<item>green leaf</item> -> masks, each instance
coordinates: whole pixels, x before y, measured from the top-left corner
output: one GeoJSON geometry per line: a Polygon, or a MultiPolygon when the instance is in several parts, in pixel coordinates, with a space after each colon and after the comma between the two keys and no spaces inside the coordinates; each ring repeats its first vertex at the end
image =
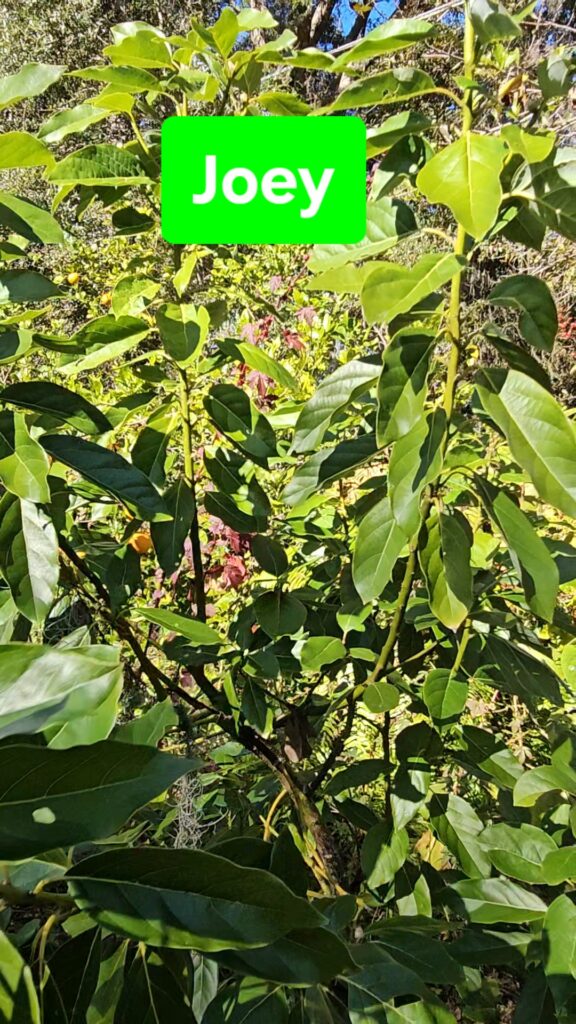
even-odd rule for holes
{"type": "Polygon", "coordinates": [[[502,741],[492,733],[474,726],[467,725],[462,728],[462,739],[465,751],[457,753],[457,760],[465,765],[468,771],[482,779],[492,779],[501,787],[511,789],[523,772],[522,766],[516,757],[502,741]]]}
{"type": "Polygon", "coordinates": [[[552,387],[550,380],[542,364],[527,351],[511,341],[493,324],[489,322],[483,326],[483,333],[488,342],[494,347],[510,368],[531,377],[543,386],[546,390],[551,391],[552,387]]]}
{"type": "Polygon", "coordinates": [[[472,574],[470,559],[473,538],[471,529],[466,519],[457,508],[450,513],[433,513],[426,523],[419,554],[421,566],[427,582],[431,610],[444,625],[451,629],[458,629],[466,617],[472,605],[472,574]]]}
{"type": "Polygon", "coordinates": [[[560,849],[556,848],[545,855],[541,868],[542,879],[548,885],[556,886],[570,880],[572,883],[576,878],[576,846],[573,846],[560,849]]]}
{"type": "MultiPolygon", "coordinates": [[[[366,966],[348,978],[348,1006],[351,1024],[454,1024],[455,1020],[453,1016],[426,987],[419,974],[400,964],[381,947],[377,951],[370,949],[370,959],[366,958],[366,966]],[[408,994],[423,997],[416,1002],[408,1002],[405,998],[408,994]],[[402,997],[400,1006],[398,997],[402,997]]],[[[359,947],[354,947],[355,959],[360,957],[359,947]]]]}
{"type": "Polygon", "coordinates": [[[296,471],[284,491],[283,498],[286,503],[291,506],[299,505],[323,487],[351,473],[374,455],[377,449],[376,440],[373,434],[363,434],[352,440],[344,441],[334,447],[321,450],[313,455],[300,467],[296,471]]]}
{"type": "Polygon", "coordinates": [[[36,271],[24,270],[10,270],[0,273],[0,305],[10,302],[15,303],[37,302],[63,295],[61,289],[46,277],[36,271]]]}
{"type": "MultiPolygon", "coordinates": [[[[568,895],[559,895],[548,908],[544,919],[543,928],[542,945],[544,953],[544,969],[548,984],[553,993],[556,1009],[560,1012],[567,1003],[573,1006],[576,974],[576,907],[568,895]]],[[[571,1014],[558,1017],[568,1021],[571,1014]]]]}
{"type": "Polygon", "coordinates": [[[429,253],[421,258],[411,268],[391,263],[382,263],[380,269],[376,269],[369,275],[364,284],[361,295],[362,308],[369,323],[390,322],[400,315],[418,307],[418,303],[427,298],[433,291],[449,281],[466,265],[465,259],[450,253],[429,253]]]}
{"type": "Polygon", "coordinates": [[[184,637],[194,646],[209,645],[221,645],[222,641],[217,633],[203,622],[180,615],[164,609],[146,608],[139,606],[137,610],[138,616],[165,629],[184,637]]]}
{"type": "Polygon", "coordinates": [[[41,623],[47,615],[55,599],[59,576],[59,561],[57,536],[52,522],[40,507],[27,500],[20,499],[7,492],[0,502],[0,571],[9,586],[14,602],[21,613],[31,622],[41,623]]]}
{"type": "Polygon", "coordinates": [[[273,638],[297,633],[304,624],[306,617],[306,607],[291,593],[278,589],[261,594],[254,603],[254,613],[259,624],[266,634],[273,638]]]}
{"type": "Polygon", "coordinates": [[[114,65],[135,68],[166,68],[172,66],[171,51],[167,41],[159,30],[141,23],[142,27],[120,38],[112,45],[104,48],[103,53],[114,65]]]}
{"type": "Polygon", "coordinates": [[[384,365],[378,384],[377,442],[379,446],[384,446],[408,434],[416,425],[421,415],[423,393],[428,376],[431,358],[435,342],[435,333],[421,330],[403,329],[393,337],[384,354],[384,365]]]}
{"type": "Polygon", "coordinates": [[[127,317],[138,317],[155,297],[160,289],[159,283],[140,275],[128,275],[119,278],[112,293],[111,308],[116,318],[127,317]]]}
{"type": "Polygon", "coordinates": [[[546,912],[546,904],[534,893],[525,889],[506,879],[501,878],[466,879],[450,884],[446,891],[446,900],[452,908],[465,914],[469,921],[475,924],[490,924],[499,923],[516,924],[542,920],[546,912]]]}
{"type": "Polygon", "coordinates": [[[118,647],[88,646],[68,649],[23,643],[0,645],[0,738],[16,734],[33,733],[90,715],[113,694],[118,694],[122,683],[122,668],[120,664],[118,647]]]}
{"type": "Polygon", "coordinates": [[[28,430],[25,418],[21,413],[0,412],[0,479],[7,490],[21,498],[34,502],[50,502],[50,492],[47,482],[49,464],[46,454],[37,441],[33,439],[28,430]]]}
{"type": "Polygon", "coordinates": [[[409,99],[435,91],[436,87],[432,78],[426,72],[414,67],[403,66],[354,82],[346,87],[328,109],[332,112],[363,107],[403,102],[409,99]]]}
{"type": "Polygon", "coordinates": [[[0,223],[12,231],[34,242],[44,244],[63,244],[65,240],[64,232],[53,216],[45,209],[29,201],[4,191],[0,191],[0,223]]]}
{"type": "Polygon", "coordinates": [[[422,696],[432,718],[438,725],[443,726],[456,722],[464,708],[468,697],[468,685],[467,681],[453,674],[450,669],[434,669],[428,673],[423,687],[422,696]]]}
{"type": "Polygon", "coordinates": [[[516,124],[507,124],[502,126],[501,133],[512,153],[519,154],[529,163],[537,163],[547,158],[554,146],[555,137],[553,133],[541,134],[533,134],[526,131],[516,124]]]}
{"type": "Polygon", "coordinates": [[[118,850],[87,858],[67,873],[66,878],[77,905],[108,930],[154,946],[195,949],[206,952],[237,948],[244,949],[268,945],[294,929],[320,927],[324,922],[322,915],[304,900],[294,895],[284,884],[269,873],[259,869],[240,867],[219,856],[194,850],[148,848],[118,850]]]}
{"type": "Polygon", "coordinates": [[[400,694],[396,686],[381,679],[368,685],[362,695],[362,700],[370,712],[374,714],[381,714],[390,711],[398,705],[400,698],[400,694]]]}
{"type": "Polygon", "coordinates": [[[128,316],[116,317],[112,315],[106,315],[89,321],[73,335],[72,344],[87,353],[80,358],[67,363],[59,369],[62,374],[69,376],[93,369],[135,348],[148,334],[150,330],[149,324],[144,320],[128,316]]]}
{"type": "Polygon", "coordinates": [[[0,135],[0,169],[23,167],[52,166],[55,161],[52,154],[45,144],[34,136],[26,132],[12,131],[0,135]]]}
{"type": "Polygon", "coordinates": [[[368,129],[367,136],[367,157],[371,158],[389,150],[394,145],[404,137],[421,133],[431,128],[432,124],[428,117],[416,111],[404,111],[386,119],[380,126],[368,129]]]}
{"type": "Polygon", "coordinates": [[[447,795],[439,793],[433,797],[429,806],[431,825],[436,835],[455,857],[462,870],[471,878],[488,877],[491,872],[491,865],[485,850],[482,846],[480,837],[483,830],[483,823],[470,804],[462,798],[451,793],[447,795]]]}
{"type": "Polygon", "coordinates": [[[266,29],[275,28],[278,23],[270,12],[265,9],[254,9],[246,8],[239,11],[237,15],[237,20],[240,31],[252,31],[256,29],[266,29]]]}
{"type": "Polygon", "coordinates": [[[79,394],[47,381],[31,381],[12,384],[0,392],[0,401],[37,412],[47,414],[60,422],[67,424],[86,434],[101,434],[111,429],[111,424],[103,413],[79,394]]]}
{"type": "Polygon", "coordinates": [[[354,550],[352,569],[354,584],[363,602],[366,603],[378,597],[391,578],[395,564],[406,542],[406,536],[392,515],[389,498],[387,497],[377,503],[366,515],[360,524],[354,550]]]}
{"type": "Polygon", "coordinates": [[[262,569],[272,575],[278,577],[282,576],[287,570],[289,565],[287,556],[281,544],[272,537],[258,535],[251,540],[251,550],[254,557],[262,569]]]}
{"type": "Polygon", "coordinates": [[[274,984],[251,978],[246,978],[238,982],[233,982],[222,988],[202,1018],[202,1024],[290,1024],[291,1020],[288,1003],[283,989],[274,984]]]}
{"type": "Polygon", "coordinates": [[[158,743],[164,736],[168,729],[178,724],[178,716],[171,698],[167,697],[162,701],[157,702],[140,716],[116,727],[111,738],[116,742],[156,747],[158,743]]]}
{"type": "Polygon", "coordinates": [[[236,447],[258,465],[267,468],[268,458],[276,454],[276,440],[274,431],[266,417],[259,413],[247,394],[239,388],[229,384],[218,384],[212,386],[209,393],[204,400],[204,405],[210,417],[220,432],[227,434],[236,447]]]}
{"type": "Polygon", "coordinates": [[[555,231],[572,241],[576,240],[576,148],[556,148],[545,160],[533,165],[523,165],[513,183],[514,193],[520,193],[522,197],[535,205],[539,215],[550,230],[555,231]]]}
{"type": "Polygon", "coordinates": [[[121,149],[111,144],[107,144],[89,145],[68,155],[53,167],[46,177],[50,183],[62,185],[85,185],[92,186],[103,185],[116,187],[127,185],[146,185],[150,180],[137,156],[125,149],[121,149]]]}
{"type": "Polygon", "coordinates": [[[498,40],[509,38],[517,38],[522,35],[522,31],[516,22],[507,11],[505,6],[497,0],[471,0],[470,15],[474,29],[480,41],[485,44],[498,40]]]}
{"type": "Polygon", "coordinates": [[[573,62],[570,56],[569,52],[565,53],[553,53],[538,64],[537,73],[539,87],[545,100],[548,100],[567,95],[572,85],[574,75],[573,62]]]}
{"type": "Polygon", "coordinates": [[[400,238],[416,231],[417,225],[413,212],[407,204],[401,201],[386,196],[374,202],[368,201],[366,207],[367,224],[365,237],[360,243],[348,244],[318,245],[314,247],[308,266],[313,271],[326,271],[374,257],[397,244],[400,238]]]}
{"type": "Polygon", "coordinates": [[[554,840],[543,830],[532,825],[523,823],[514,827],[505,823],[499,823],[487,827],[481,835],[480,840],[491,862],[498,872],[518,880],[533,884],[543,884],[545,880],[542,863],[551,851],[558,851],[554,840]]]}
{"type": "Polygon", "coordinates": [[[466,132],[461,138],[438,152],[418,174],[417,185],[431,204],[439,203],[448,206],[456,219],[474,239],[481,239],[494,224],[502,198],[500,176],[506,154],[506,146],[501,139],[491,136],[466,132]]]}
{"type": "Polygon", "coordinates": [[[431,776],[429,772],[417,769],[413,769],[400,765],[395,773],[390,800],[394,825],[397,830],[403,828],[415,818],[427,802],[431,776]]]}
{"type": "Polygon", "coordinates": [[[151,521],[169,518],[164,502],[148,477],[118,454],[95,443],[79,438],[66,435],[43,435],[41,442],[48,454],[71,468],[106,492],[113,495],[144,519],[151,521]]]}
{"type": "Polygon", "coordinates": [[[218,958],[223,965],[244,974],[288,985],[298,985],[327,984],[337,975],[355,967],[344,943],[327,929],[310,929],[291,932],[266,948],[221,954],[218,958]]]}
{"type": "Polygon", "coordinates": [[[318,446],[336,417],[347,405],[361,396],[373,386],[378,377],[378,369],[375,364],[358,360],[353,360],[338,367],[335,371],[322,381],[312,398],[307,401],[299,415],[296,425],[292,449],[297,453],[313,450],[318,446]]]}
{"type": "Polygon", "coordinates": [[[382,822],[370,829],[365,837],[361,851],[361,860],[362,870],[369,886],[375,888],[390,882],[406,860],[409,850],[409,841],[406,829],[394,830],[390,823],[382,822]]]}
{"type": "Polygon", "coordinates": [[[263,736],[268,736],[271,730],[273,722],[273,713],[266,700],[266,694],[262,687],[252,679],[247,678],[243,686],[241,710],[247,722],[251,725],[263,736]]]}
{"type": "Polygon", "coordinates": [[[175,571],[182,560],[185,540],[190,531],[194,515],[195,505],[194,498],[187,483],[183,478],[179,478],[164,492],[163,497],[167,510],[172,518],[169,522],[152,522],[151,527],[151,536],[158,561],[164,572],[169,574],[175,571]]]}
{"type": "Polygon", "coordinates": [[[552,350],[558,329],[558,320],[555,302],[548,286],[543,280],[526,274],[521,274],[506,278],[499,282],[489,295],[489,301],[494,305],[520,310],[519,329],[525,341],[537,348],[548,352],[552,350]]]}
{"type": "Polygon", "coordinates": [[[505,692],[516,694],[529,706],[535,706],[535,698],[539,697],[558,705],[562,703],[558,676],[545,661],[531,655],[529,651],[501,637],[492,633],[487,636],[483,645],[480,665],[476,668],[475,675],[484,682],[505,692]]]}
{"type": "Polygon", "coordinates": [[[128,67],[116,67],[108,65],[96,65],[68,72],[69,77],[78,77],[85,80],[103,82],[110,84],[125,92],[143,92],[161,90],[160,83],[153,74],[145,70],[128,67]]]}
{"type": "Polygon", "coordinates": [[[17,860],[31,857],[49,850],[104,838],[116,832],[135,811],[168,788],[181,776],[192,769],[194,762],[158,752],[154,748],[106,740],[89,746],[58,750],[15,742],[0,746],[0,859],[17,860]]]}
{"type": "MultiPolygon", "coordinates": [[[[59,111],[42,124],[38,132],[38,137],[48,143],[57,143],[71,134],[82,132],[89,126],[98,122],[110,114],[107,110],[92,105],[88,103],[84,103],[67,110],[59,111]]],[[[52,158],[51,163],[55,163],[52,158]]]]}
{"type": "Polygon", "coordinates": [[[28,98],[40,95],[61,78],[66,69],[65,66],[52,65],[39,63],[26,63],[16,73],[0,79],[0,109],[3,109],[28,98]]]}
{"type": "Polygon", "coordinates": [[[475,484],[488,513],[500,530],[508,547],[511,559],[522,584],[529,605],[533,612],[548,621],[553,619],[559,584],[559,571],[544,541],[539,537],[527,516],[504,491],[500,490],[487,480],[476,477],[475,484]]]}
{"type": "Polygon", "coordinates": [[[450,954],[450,945],[428,935],[409,930],[408,926],[403,927],[401,918],[398,927],[385,928],[378,932],[378,948],[382,948],[398,963],[412,970],[425,982],[437,985],[456,985],[463,980],[463,970],[450,954]]]}
{"type": "Polygon", "coordinates": [[[0,931],[0,1015],[2,1019],[13,1024],[41,1024],[41,1015],[39,1001],[34,987],[31,969],[3,931],[0,931]]]}
{"type": "Polygon", "coordinates": [[[33,344],[34,336],[30,331],[23,329],[17,329],[15,330],[0,330],[0,365],[5,365],[16,361],[21,358],[29,352],[33,344]]]}
{"type": "Polygon", "coordinates": [[[127,206],[115,211],[112,216],[112,225],[117,236],[122,237],[130,237],[150,231],[155,225],[155,219],[131,206],[127,206]]]}
{"type": "Polygon", "coordinates": [[[514,370],[482,370],[478,379],[478,393],[486,411],[505,434],[513,457],[528,474],[541,497],[572,517],[576,517],[576,435],[572,425],[553,396],[534,380],[514,370]]]}
{"type": "Polygon", "coordinates": [[[422,414],[411,430],[403,435],[395,443],[390,457],[388,478],[391,509],[394,519],[409,541],[418,530],[421,522],[420,501],[422,493],[427,485],[434,481],[442,468],[446,427],[446,417],[443,409],[436,409],[426,417],[422,414]]]}
{"type": "Polygon", "coordinates": [[[180,366],[187,366],[196,353],[198,348],[205,341],[209,325],[209,319],[205,310],[197,311],[195,306],[183,304],[179,305],[171,304],[165,304],[156,311],[156,324],[165,349],[168,355],[180,366]]]}
{"type": "Polygon", "coordinates": [[[546,765],[525,772],[518,780],[514,788],[514,805],[521,807],[532,807],[541,795],[557,790],[564,791],[576,797],[576,772],[567,766],[553,765],[546,765]]]}
{"type": "Polygon", "coordinates": [[[336,72],[347,67],[356,61],[367,60],[389,53],[396,52],[426,39],[437,31],[432,23],[417,19],[392,18],[366,34],[360,41],[336,58],[330,70],[336,72]]]}
{"type": "MultiPolygon", "coordinates": [[[[251,511],[245,511],[239,507],[239,501],[227,495],[217,491],[208,491],[204,498],[204,507],[209,514],[220,519],[232,529],[241,534],[257,533],[266,530],[268,525],[267,515],[259,513],[253,515],[251,511]]],[[[243,500],[242,504],[255,508],[250,503],[243,500]]]]}
{"type": "Polygon", "coordinates": [[[250,368],[269,377],[287,390],[292,391],[297,390],[297,381],[289,371],[281,364],[256,345],[249,342],[242,342],[231,339],[225,339],[219,342],[219,346],[224,352],[250,368]]]}
{"type": "Polygon", "coordinates": [[[346,648],[340,639],[330,636],[311,636],[304,643],[300,650],[299,655],[303,671],[308,672],[319,672],[325,666],[343,660],[346,656],[346,648]]]}

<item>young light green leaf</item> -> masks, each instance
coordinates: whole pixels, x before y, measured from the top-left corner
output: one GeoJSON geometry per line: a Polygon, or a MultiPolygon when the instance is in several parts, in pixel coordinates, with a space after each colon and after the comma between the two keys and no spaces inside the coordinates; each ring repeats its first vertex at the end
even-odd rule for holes
{"type": "Polygon", "coordinates": [[[26,132],[12,131],[0,135],[0,169],[20,167],[52,166],[55,161],[53,155],[46,145],[34,136],[26,132]]]}
{"type": "Polygon", "coordinates": [[[351,63],[367,60],[389,53],[396,52],[429,38],[436,30],[432,23],[417,19],[392,18],[368,33],[357,43],[337,57],[330,70],[336,72],[348,67],[351,63]]]}
{"type": "Polygon", "coordinates": [[[36,63],[29,63],[22,66],[16,73],[0,79],[0,110],[26,99],[42,94],[53,84],[58,81],[66,70],[65,66],[36,63]]]}
{"type": "Polygon", "coordinates": [[[70,154],[54,166],[47,176],[49,182],[60,185],[83,185],[94,186],[103,185],[116,187],[126,185],[145,185],[150,181],[145,170],[137,156],[125,149],[120,149],[108,142],[96,145],[89,145],[70,154]]]}
{"type": "Polygon", "coordinates": [[[451,253],[430,253],[422,257],[412,268],[390,263],[382,263],[381,269],[376,269],[369,275],[364,284],[361,295],[362,308],[369,323],[390,322],[401,314],[417,308],[419,303],[461,271],[466,264],[466,260],[451,253]]]}
{"type": "Polygon", "coordinates": [[[491,136],[466,132],[460,139],[441,150],[430,160],[418,174],[417,184],[430,203],[438,203],[448,206],[457,220],[474,239],[481,239],[494,224],[502,198],[500,175],[506,154],[506,146],[502,140],[491,136]]]}
{"type": "Polygon", "coordinates": [[[521,28],[508,12],[505,6],[497,0],[471,0],[470,9],[470,17],[476,33],[481,42],[486,44],[499,40],[509,38],[519,38],[522,34],[521,28]]]}
{"type": "Polygon", "coordinates": [[[68,649],[24,643],[11,643],[0,646],[0,738],[17,734],[34,733],[91,715],[113,695],[117,695],[122,684],[123,671],[119,658],[119,648],[106,646],[87,646],[68,649]]]}
{"type": "Polygon", "coordinates": [[[137,613],[140,617],[169,631],[185,637],[191,645],[221,645],[222,641],[217,633],[203,622],[163,609],[138,607],[137,613]]]}
{"type": "Polygon", "coordinates": [[[50,493],[47,480],[49,464],[46,454],[43,449],[29,433],[24,415],[20,413],[0,412],[0,479],[7,490],[21,498],[40,503],[50,501],[50,493]]]}
{"type": "Polygon", "coordinates": [[[346,87],[328,109],[331,112],[356,108],[402,102],[435,91],[436,86],[432,78],[426,72],[414,67],[403,66],[366,78],[356,81],[346,87]]]}
{"type": "Polygon", "coordinates": [[[314,247],[308,266],[312,271],[319,272],[332,270],[352,262],[356,263],[376,256],[397,244],[399,239],[417,230],[417,224],[412,210],[402,201],[385,196],[377,201],[367,202],[366,209],[367,224],[365,237],[361,242],[353,244],[318,245],[314,247]]]}

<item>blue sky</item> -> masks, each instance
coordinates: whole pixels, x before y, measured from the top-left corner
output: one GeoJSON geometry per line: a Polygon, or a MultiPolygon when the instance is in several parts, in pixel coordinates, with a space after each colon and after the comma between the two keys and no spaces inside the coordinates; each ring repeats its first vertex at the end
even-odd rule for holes
{"type": "MultiPolygon", "coordinates": [[[[373,13],[371,15],[368,24],[369,29],[374,27],[391,16],[395,8],[396,4],[393,0],[382,0],[375,4],[373,13]]],[[[336,15],[341,20],[344,31],[350,28],[356,16],[352,6],[351,0],[341,0],[336,9],[336,15]]]]}

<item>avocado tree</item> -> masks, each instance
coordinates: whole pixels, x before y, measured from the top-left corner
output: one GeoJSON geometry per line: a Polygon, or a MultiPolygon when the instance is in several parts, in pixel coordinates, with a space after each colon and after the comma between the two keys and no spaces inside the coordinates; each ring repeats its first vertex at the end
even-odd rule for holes
{"type": "Polygon", "coordinates": [[[576,432],[553,392],[545,364],[558,332],[556,305],[546,280],[506,270],[484,295],[474,270],[504,237],[512,252],[539,250],[548,232],[576,242],[576,158],[550,127],[572,84],[571,52],[550,48],[522,108],[503,103],[495,73],[533,6],[513,15],[495,0],[473,0],[449,30],[463,44],[462,65],[448,84],[407,62],[403,50],[432,45],[434,21],[394,18],[336,54],[298,45],[264,8],[224,9],[211,28],[194,21],[187,36],[172,36],[139,21],[115,26],[102,63],[78,70],[32,63],[0,82],[1,107],[44,93],[66,73],[100,89],[87,101],[53,114],[35,135],[13,130],[0,135],[0,166],[22,170],[20,190],[1,190],[0,459],[0,862],[0,1011],[6,1021],[61,1022],[349,1022],[357,1024],[502,1020],[512,1004],[516,1024],[576,1020],[574,730],[573,519],[576,513],[576,432]],[[159,235],[159,140],[161,120],[172,114],[339,116],[369,114],[367,233],[358,245],[318,246],[263,296],[254,266],[271,267],[280,254],[214,246],[168,246],[159,235]],[[80,274],[47,273],[77,247],[82,216],[101,224],[100,243],[124,246],[121,269],[92,317],[74,291],[80,274]],[[301,75],[335,76],[340,90],[330,106],[312,110],[297,91],[301,75]],[[36,175],[44,204],[21,194],[36,175]],[[303,315],[288,321],[285,310],[297,292],[303,315]],[[325,351],[337,339],[346,361],[325,351]],[[380,106],[395,112],[375,125],[380,106]]]}

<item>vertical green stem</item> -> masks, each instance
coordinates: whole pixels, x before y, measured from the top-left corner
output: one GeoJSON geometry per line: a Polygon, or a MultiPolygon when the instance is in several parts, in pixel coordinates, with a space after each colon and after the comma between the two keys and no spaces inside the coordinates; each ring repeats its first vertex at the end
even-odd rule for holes
{"type": "MultiPolygon", "coordinates": [[[[452,415],[461,350],[461,327],[460,318],[462,271],[452,279],[448,318],[448,332],[451,342],[451,347],[444,396],[443,406],[449,421],[452,415]]],[[[473,79],[475,69],[475,35],[468,8],[466,6],[464,36],[464,78],[473,79]]],[[[466,89],[462,109],[462,136],[469,132],[473,122],[472,99],[472,89],[466,89]]],[[[463,227],[459,224],[454,244],[454,253],[458,256],[464,256],[466,245],[466,233],[463,227]]]]}
{"type": "Polygon", "coordinates": [[[205,586],[200,537],[195,481],[193,452],[192,423],[190,411],[190,386],[187,371],[179,367],[180,379],[180,388],[179,392],[184,458],[184,476],[190,490],[193,501],[193,513],[190,534],[194,571],[194,584],[198,618],[202,621],[206,620],[205,586]]]}

